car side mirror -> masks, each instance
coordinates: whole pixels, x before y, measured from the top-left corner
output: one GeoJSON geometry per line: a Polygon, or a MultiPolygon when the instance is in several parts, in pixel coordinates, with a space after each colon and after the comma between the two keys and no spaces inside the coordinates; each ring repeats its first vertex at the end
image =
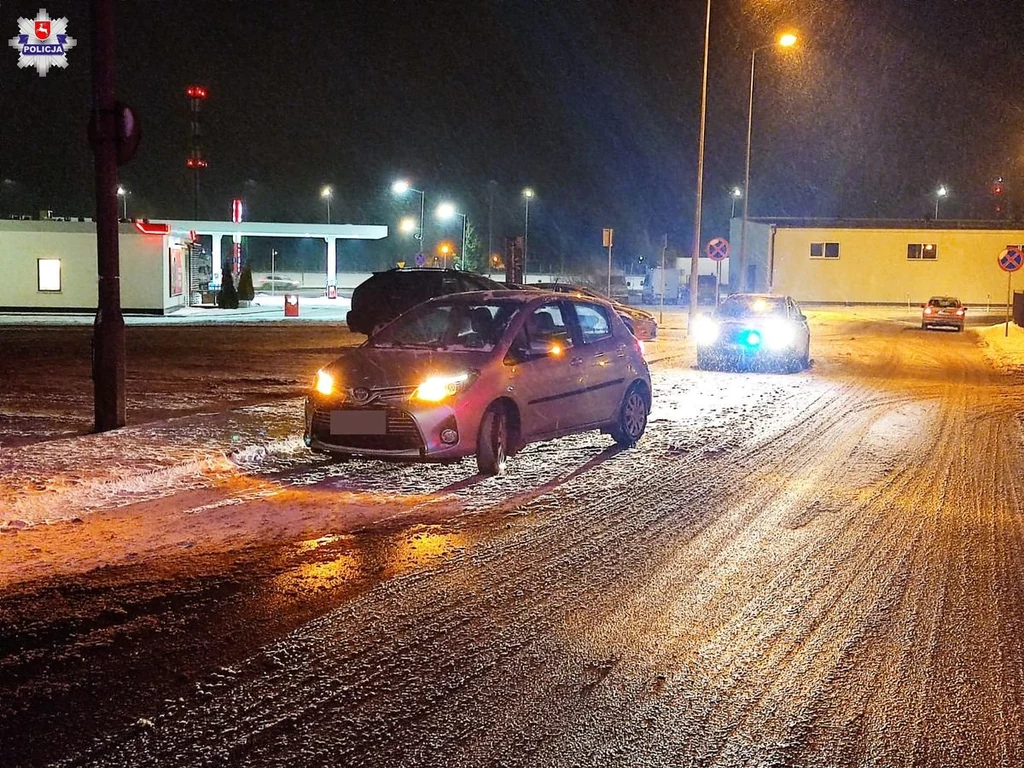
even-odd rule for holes
{"type": "Polygon", "coordinates": [[[963,306],[961,307],[962,311],[966,312],[968,309],[968,307],[967,306],[963,306]]]}

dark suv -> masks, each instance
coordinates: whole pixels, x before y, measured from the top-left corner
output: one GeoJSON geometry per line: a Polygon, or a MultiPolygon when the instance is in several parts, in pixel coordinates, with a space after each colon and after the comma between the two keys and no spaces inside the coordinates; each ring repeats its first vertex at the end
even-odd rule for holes
{"type": "Polygon", "coordinates": [[[382,272],[378,272],[355,288],[351,301],[351,309],[347,315],[347,324],[350,330],[370,335],[377,327],[390,321],[414,306],[434,297],[470,291],[493,290],[506,290],[505,286],[486,277],[473,273],[449,269],[427,268],[396,268],[382,272]]]}

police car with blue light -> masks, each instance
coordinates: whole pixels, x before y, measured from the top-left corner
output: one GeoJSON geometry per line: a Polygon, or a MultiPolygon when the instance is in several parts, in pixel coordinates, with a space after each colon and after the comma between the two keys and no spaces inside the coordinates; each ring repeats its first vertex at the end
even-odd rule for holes
{"type": "Polygon", "coordinates": [[[781,369],[794,372],[808,368],[810,332],[807,319],[792,297],[763,294],[732,294],[722,301],[712,314],[695,317],[692,336],[697,346],[697,365],[699,369],[728,368],[781,369]]]}

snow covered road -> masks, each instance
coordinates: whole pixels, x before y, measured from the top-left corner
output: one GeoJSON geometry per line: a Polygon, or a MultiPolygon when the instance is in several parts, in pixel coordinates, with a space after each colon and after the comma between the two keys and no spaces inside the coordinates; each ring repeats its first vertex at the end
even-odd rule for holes
{"type": "Polygon", "coordinates": [[[295,444],[298,400],[282,401],[76,440],[112,459],[137,444],[154,465],[143,472],[67,483],[68,470],[19,485],[17,478],[58,442],[25,448],[5,459],[7,502],[23,504],[23,519],[37,524],[0,537],[0,763],[61,765],[876,765],[1016,766],[1024,763],[1024,478],[1016,465],[1021,451],[1020,376],[986,363],[977,334],[923,333],[896,322],[875,322],[830,313],[813,318],[815,367],[801,375],[736,374],[692,370],[692,352],[678,333],[652,346],[656,410],[641,446],[620,452],[602,435],[583,435],[529,448],[504,478],[476,479],[471,461],[444,467],[331,462],[311,457],[295,444]],[[63,501],[26,520],[48,494],[63,501]],[[52,491],[30,486],[63,478],[52,491]]]}

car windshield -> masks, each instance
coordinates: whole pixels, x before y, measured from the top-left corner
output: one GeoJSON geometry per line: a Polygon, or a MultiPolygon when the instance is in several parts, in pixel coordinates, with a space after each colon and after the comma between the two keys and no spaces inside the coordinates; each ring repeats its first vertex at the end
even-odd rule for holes
{"type": "Polygon", "coordinates": [[[382,348],[420,348],[462,351],[469,350],[490,351],[497,345],[520,305],[516,302],[490,301],[475,302],[452,301],[448,302],[429,302],[416,307],[403,315],[368,339],[366,346],[382,348]]]}
{"type": "Polygon", "coordinates": [[[779,316],[786,317],[786,304],[783,297],[738,295],[726,298],[718,308],[718,315],[723,318],[741,318],[779,316]]]}
{"type": "Polygon", "coordinates": [[[928,302],[932,306],[942,308],[955,308],[960,306],[960,302],[956,298],[946,297],[936,297],[938,298],[933,298],[928,302]]]}

